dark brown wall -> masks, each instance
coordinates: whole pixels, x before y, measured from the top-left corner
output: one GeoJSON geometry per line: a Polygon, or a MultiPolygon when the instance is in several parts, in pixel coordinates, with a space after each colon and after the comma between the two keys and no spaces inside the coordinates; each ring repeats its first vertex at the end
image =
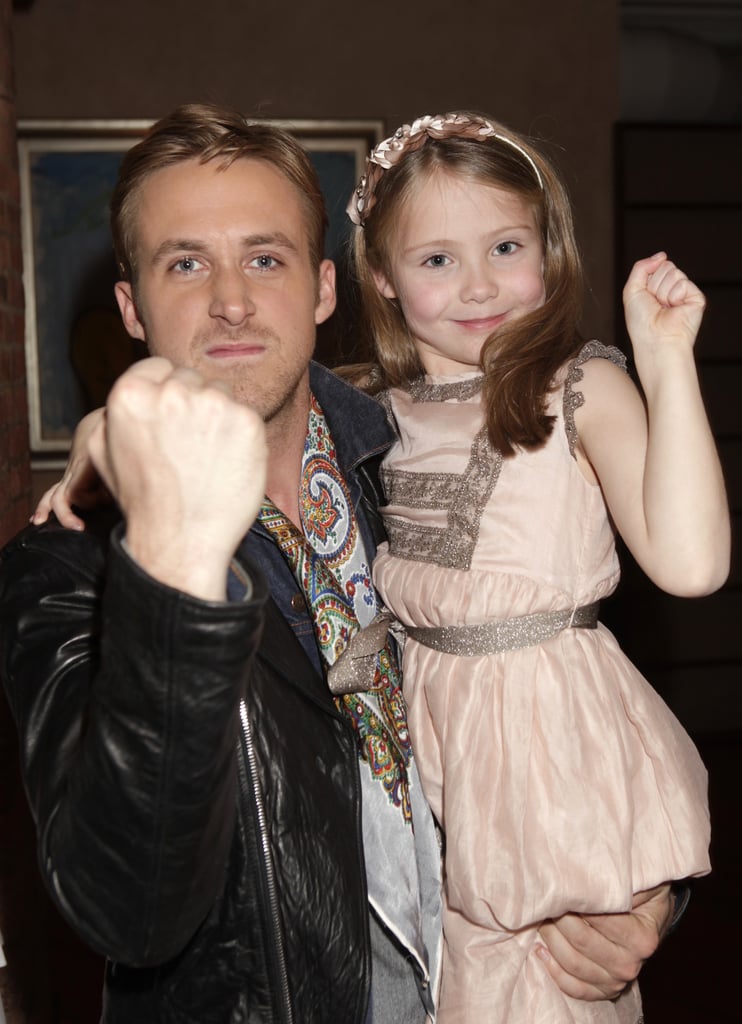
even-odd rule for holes
{"type": "Polygon", "coordinates": [[[545,138],[566,170],[576,202],[579,227],[596,296],[590,311],[595,331],[605,339],[612,326],[611,199],[611,129],[618,112],[618,0],[565,0],[558,4],[524,0],[515,4],[501,0],[408,0],[404,3],[349,4],[346,0],[316,0],[311,4],[266,4],[240,0],[181,0],[177,3],[129,0],[125,5],[84,0],[36,0],[29,10],[15,13],[18,117],[56,118],[154,118],[187,100],[209,99],[233,105],[247,113],[280,118],[379,118],[391,129],[415,116],[467,106],[486,111],[519,129],[545,138]]]}
{"type": "Polygon", "coordinates": [[[0,544],[18,530],[26,519],[30,490],[24,350],[24,305],[20,237],[20,206],[15,134],[15,102],[12,57],[12,14],[10,0],[1,0],[0,5],[0,411],[0,477],[5,483],[0,489],[0,544]]]}
{"type": "MultiPolygon", "coordinates": [[[[21,276],[20,207],[15,137],[15,103],[12,55],[12,19],[11,0],[0,0],[0,544],[18,530],[26,519],[31,484],[28,445],[24,344],[23,293],[21,276]]],[[[33,992],[33,954],[39,943],[27,923],[35,921],[39,903],[44,901],[34,868],[34,839],[19,778],[16,735],[4,700],[0,695],[0,877],[0,920],[6,953],[18,966],[0,970],[0,996],[8,1011],[9,1022],[23,1020],[14,1013],[25,1000],[24,991],[33,992]]],[[[43,982],[35,991],[46,991],[43,982]]]]}

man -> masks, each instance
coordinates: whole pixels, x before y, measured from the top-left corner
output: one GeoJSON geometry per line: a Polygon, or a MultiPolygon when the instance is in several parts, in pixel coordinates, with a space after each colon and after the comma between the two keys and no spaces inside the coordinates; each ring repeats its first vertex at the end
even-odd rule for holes
{"type": "MultiPolygon", "coordinates": [[[[310,362],[316,328],[335,308],[334,267],[322,257],[324,206],[308,156],[289,135],[216,109],[194,104],[159,122],[125,158],[112,203],[112,224],[121,277],[115,291],[125,326],[155,354],[120,378],[88,441],[89,456],[124,516],[112,531],[101,515],[90,516],[82,533],[54,525],[26,531],[5,550],[0,578],[2,674],[19,729],[27,790],[38,828],[42,870],[54,900],[79,934],[106,957],[105,1022],[287,1022],[345,1024],[422,1022],[432,1010],[439,938],[438,849],[409,748],[394,649],[374,623],[377,610],[368,567],[380,535],[374,470],[392,435],[379,405],[310,362]],[[366,640],[381,635],[356,659],[354,635],[366,640]]],[[[616,994],[655,947],[670,907],[664,888],[631,914],[587,922],[571,916],[544,931],[546,967],[567,991],[589,999],[616,994]]]]}

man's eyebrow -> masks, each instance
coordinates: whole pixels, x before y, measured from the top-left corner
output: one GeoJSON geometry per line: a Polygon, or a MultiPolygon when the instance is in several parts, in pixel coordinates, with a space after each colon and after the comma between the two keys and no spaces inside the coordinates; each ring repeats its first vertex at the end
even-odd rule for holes
{"type": "Polygon", "coordinates": [[[258,234],[246,236],[243,240],[243,245],[248,248],[273,245],[288,249],[295,253],[299,252],[297,244],[288,236],[282,232],[278,231],[273,233],[263,234],[258,234]]]}
{"type": "Polygon", "coordinates": [[[183,238],[165,239],[153,252],[151,260],[153,266],[172,255],[186,251],[193,252],[199,252],[206,248],[205,244],[202,240],[183,238]]]}
{"type": "MultiPolygon", "coordinates": [[[[186,252],[198,253],[209,250],[209,245],[204,239],[188,238],[184,237],[164,240],[154,251],[152,257],[152,264],[155,265],[173,255],[186,252]]],[[[296,243],[283,232],[278,231],[271,233],[261,233],[245,236],[242,240],[243,249],[265,246],[276,246],[290,251],[294,253],[299,253],[299,249],[296,243]]]]}

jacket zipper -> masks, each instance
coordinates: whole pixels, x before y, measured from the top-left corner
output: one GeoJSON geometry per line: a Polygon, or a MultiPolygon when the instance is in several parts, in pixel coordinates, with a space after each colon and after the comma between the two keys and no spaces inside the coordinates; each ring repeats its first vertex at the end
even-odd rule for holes
{"type": "Polygon", "coordinates": [[[245,702],[243,698],[240,702],[240,711],[247,771],[239,773],[243,799],[249,806],[251,796],[256,811],[259,839],[263,857],[265,886],[271,918],[273,922],[273,954],[279,980],[281,1006],[283,1011],[282,1019],[288,1024],[294,1024],[294,1017],[290,994],[286,958],[278,900],[276,880],[266,821],[265,811],[259,785],[256,757],[251,723],[248,716],[245,702]],[[248,785],[252,786],[252,793],[248,792],[248,785]]]}

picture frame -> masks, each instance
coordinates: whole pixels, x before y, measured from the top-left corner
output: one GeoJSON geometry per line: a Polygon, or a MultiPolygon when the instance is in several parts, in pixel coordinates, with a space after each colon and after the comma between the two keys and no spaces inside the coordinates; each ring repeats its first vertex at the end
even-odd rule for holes
{"type": "MultiPolygon", "coordinates": [[[[121,323],[112,290],[117,277],[109,231],[108,204],[123,154],[143,136],[153,120],[20,120],[18,138],[26,324],[25,342],[28,390],[30,447],[33,468],[57,468],[65,463],[75,425],[86,412],[102,403],[114,378],[143,353],[139,344],[128,337],[121,323]]],[[[305,120],[271,119],[267,122],[291,131],[306,146],[318,172],[327,203],[329,221],[326,256],[341,259],[351,226],[344,208],[364,169],[367,152],[384,137],[382,120],[305,120]]]]}

